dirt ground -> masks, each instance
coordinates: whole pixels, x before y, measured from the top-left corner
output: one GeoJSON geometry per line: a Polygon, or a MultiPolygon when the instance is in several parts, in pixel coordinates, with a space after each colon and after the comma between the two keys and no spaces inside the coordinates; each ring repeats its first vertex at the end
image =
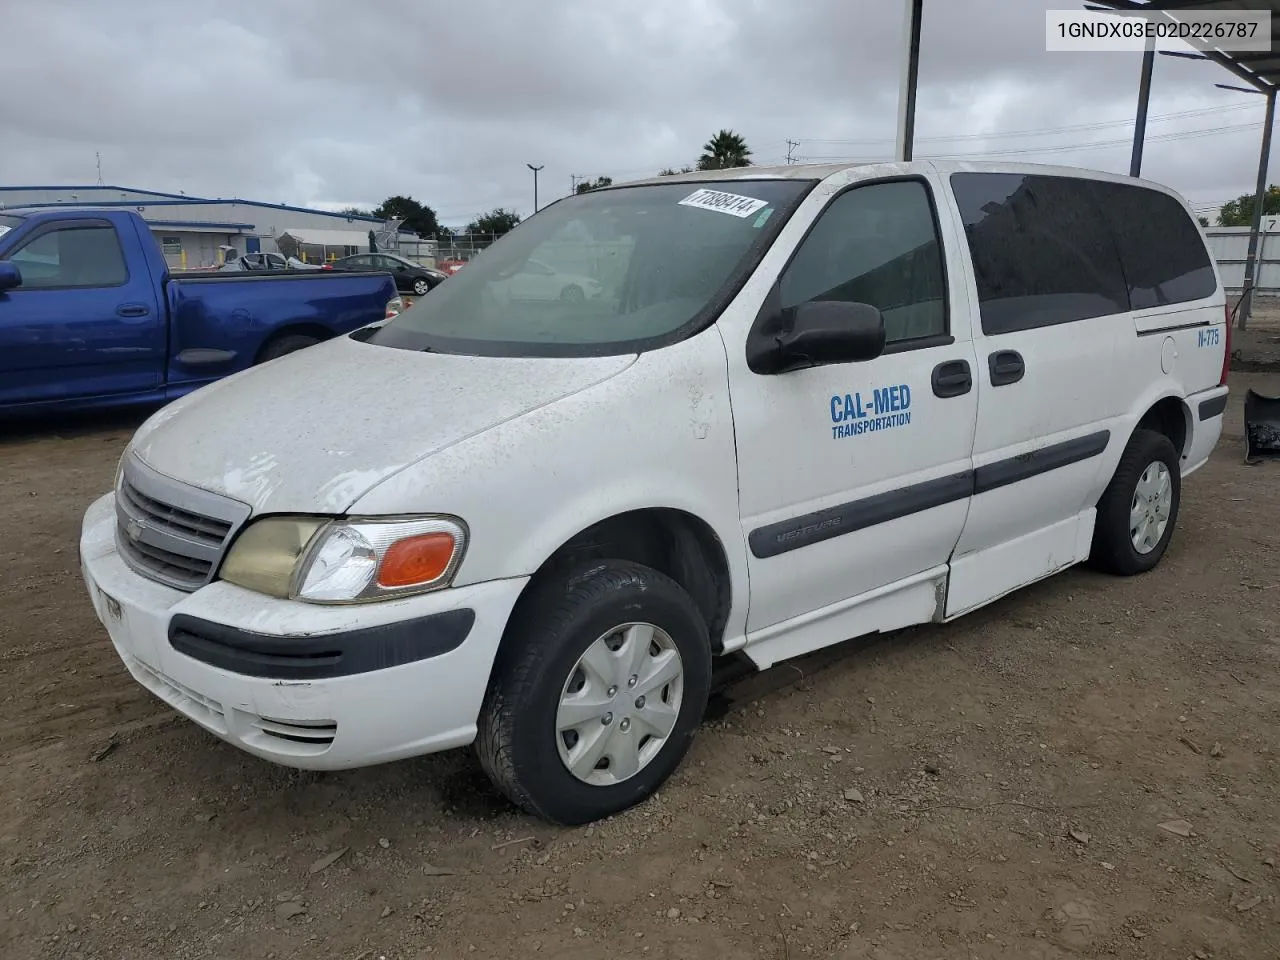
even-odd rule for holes
{"type": "Polygon", "coordinates": [[[1178,536],[1157,572],[1125,581],[1074,569],[949,626],[923,628],[830,651],[741,682],[719,699],[680,774],[649,804],[594,827],[561,830],[512,812],[489,788],[468,751],[335,775],[298,774],[248,757],[177,716],[128,678],[92,613],[75,565],[81,512],[105,488],[136,417],[0,436],[0,498],[6,518],[0,565],[0,954],[3,958],[311,958],[413,960],[429,957],[769,958],[832,957],[848,960],[1044,960],[1112,956],[1167,960],[1280,957],[1280,463],[1244,466],[1240,398],[1249,383],[1280,392],[1280,374],[1235,374],[1226,438],[1210,464],[1186,483],[1178,536]]]}

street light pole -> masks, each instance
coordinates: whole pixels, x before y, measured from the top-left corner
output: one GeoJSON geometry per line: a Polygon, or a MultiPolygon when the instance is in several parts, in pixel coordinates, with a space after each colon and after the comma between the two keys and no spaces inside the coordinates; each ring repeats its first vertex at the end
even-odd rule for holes
{"type": "Polygon", "coordinates": [[[538,201],[538,173],[546,164],[537,166],[527,162],[526,166],[533,172],[534,182],[534,212],[537,213],[539,208],[538,201]]]}

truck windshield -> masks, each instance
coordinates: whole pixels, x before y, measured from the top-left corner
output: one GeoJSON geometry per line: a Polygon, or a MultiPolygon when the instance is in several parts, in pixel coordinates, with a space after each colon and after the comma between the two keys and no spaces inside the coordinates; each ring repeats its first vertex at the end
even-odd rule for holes
{"type": "Polygon", "coordinates": [[[776,179],[682,182],[600,190],[574,196],[551,205],[496,242],[435,289],[368,337],[369,343],[434,352],[498,356],[584,356],[632,352],[678,340],[698,327],[754,265],[813,181],[776,179]]]}

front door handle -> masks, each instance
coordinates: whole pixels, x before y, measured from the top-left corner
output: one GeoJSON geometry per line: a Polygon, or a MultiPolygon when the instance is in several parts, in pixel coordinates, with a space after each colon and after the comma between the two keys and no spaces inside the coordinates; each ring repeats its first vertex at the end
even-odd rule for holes
{"type": "Polygon", "coordinates": [[[972,386],[972,376],[970,366],[966,360],[953,360],[940,363],[934,368],[931,379],[931,383],[934,394],[940,398],[949,398],[963,395],[969,392],[972,386]]]}
{"type": "Polygon", "coordinates": [[[991,353],[988,358],[990,379],[993,386],[1007,385],[1020,381],[1025,373],[1025,366],[1022,356],[1016,351],[1008,350],[991,353]]]}
{"type": "Polygon", "coordinates": [[[136,303],[128,303],[118,306],[116,312],[118,316],[125,318],[130,318],[143,317],[150,314],[150,309],[146,304],[136,303]]]}

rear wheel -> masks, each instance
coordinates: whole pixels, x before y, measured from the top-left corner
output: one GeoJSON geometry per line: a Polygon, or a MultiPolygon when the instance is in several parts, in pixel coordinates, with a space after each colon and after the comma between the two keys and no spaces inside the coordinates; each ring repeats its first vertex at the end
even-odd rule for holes
{"type": "Polygon", "coordinates": [[[1179,508],[1181,475],[1178,454],[1168,436],[1146,429],[1138,429],[1130,440],[1111,481],[1099,502],[1090,561],[1100,569],[1120,575],[1133,575],[1153,569],[1162,558],[1172,538],[1179,508]]]}
{"type": "Polygon", "coordinates": [[[480,720],[477,750],[483,768],[498,788],[515,803],[535,814],[567,825],[604,818],[639,803],[653,793],[679,765],[702,718],[710,689],[711,657],[706,624],[690,596],[671,579],[651,568],[625,561],[598,561],[572,568],[540,585],[517,610],[494,672],[480,720]]]}
{"type": "Polygon", "coordinates": [[[312,346],[320,342],[318,338],[307,335],[293,334],[279,337],[268,342],[261,351],[258,362],[263,363],[307,347],[312,346]]]}

